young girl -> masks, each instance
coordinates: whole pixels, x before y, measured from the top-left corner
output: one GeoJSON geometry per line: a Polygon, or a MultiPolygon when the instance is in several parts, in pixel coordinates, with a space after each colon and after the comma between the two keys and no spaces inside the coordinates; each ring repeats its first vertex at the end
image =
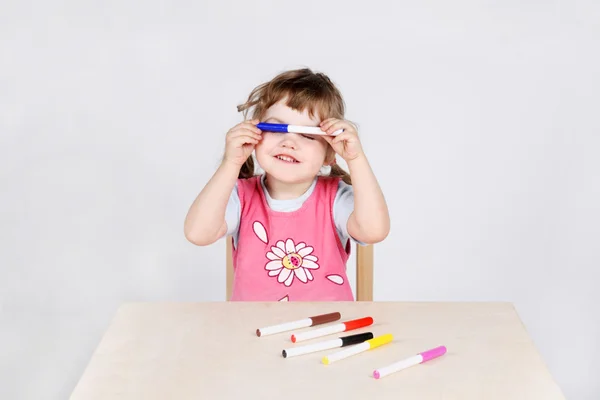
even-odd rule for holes
{"type": "Polygon", "coordinates": [[[390,222],[386,202],[361,146],[355,126],[344,119],[344,102],[337,88],[326,75],[306,69],[286,71],[254,89],[245,104],[238,106],[238,111],[243,111],[245,120],[250,108],[254,107],[252,118],[235,126],[227,133],[225,154],[220,166],[192,204],[187,215],[184,228],[186,239],[199,246],[208,245],[227,235],[233,236],[234,281],[231,301],[350,301],[354,299],[346,274],[346,264],[350,251],[350,239],[364,245],[382,241],[388,234],[390,222]],[[266,132],[256,128],[259,121],[318,127],[328,135],[266,132]],[[350,171],[349,175],[335,163],[336,153],[345,160],[350,171]],[[255,177],[252,152],[265,174],[255,177]],[[331,170],[327,176],[322,173],[323,168],[331,170]],[[330,134],[341,129],[342,133],[336,136],[330,134]]]}

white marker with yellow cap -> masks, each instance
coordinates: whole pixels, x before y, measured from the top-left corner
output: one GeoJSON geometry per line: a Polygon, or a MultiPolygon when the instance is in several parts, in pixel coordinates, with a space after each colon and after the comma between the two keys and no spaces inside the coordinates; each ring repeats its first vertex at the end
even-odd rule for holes
{"type": "Polygon", "coordinates": [[[327,356],[323,357],[322,362],[323,364],[328,365],[332,363],[346,358],[375,348],[385,344],[390,343],[393,339],[393,334],[384,334],[386,335],[379,336],[352,347],[345,350],[340,351],[327,356]]]}

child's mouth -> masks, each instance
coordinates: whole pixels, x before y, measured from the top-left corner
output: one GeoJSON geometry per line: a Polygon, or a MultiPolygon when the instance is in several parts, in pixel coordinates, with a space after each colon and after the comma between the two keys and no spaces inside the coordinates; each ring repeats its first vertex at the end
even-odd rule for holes
{"type": "Polygon", "coordinates": [[[291,163],[299,163],[299,161],[290,156],[286,155],[278,155],[274,157],[284,162],[291,163]]]}

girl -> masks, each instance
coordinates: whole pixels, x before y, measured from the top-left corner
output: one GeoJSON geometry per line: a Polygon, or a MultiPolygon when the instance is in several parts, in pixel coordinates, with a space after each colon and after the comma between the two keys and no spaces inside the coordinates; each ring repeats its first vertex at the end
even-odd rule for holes
{"type": "Polygon", "coordinates": [[[232,236],[234,276],[232,300],[251,301],[350,301],[355,300],[346,275],[346,265],[352,240],[364,245],[382,241],[388,234],[390,222],[385,199],[363,151],[355,126],[344,119],[344,102],[339,91],[326,75],[306,69],[285,72],[255,88],[250,94],[246,103],[237,107],[246,120],[248,110],[254,106],[252,118],[235,126],[227,133],[225,153],[220,166],[192,204],[186,218],[184,228],[186,239],[199,246],[208,245],[227,235],[232,236]],[[320,127],[328,135],[312,135],[261,131],[257,126],[260,121],[320,127]],[[335,163],[336,153],[346,161],[350,175],[335,163]],[[264,174],[255,177],[253,152],[264,174]],[[331,172],[326,176],[320,171],[328,166],[331,172]],[[345,130],[335,137],[330,134],[340,129],[345,130]]]}

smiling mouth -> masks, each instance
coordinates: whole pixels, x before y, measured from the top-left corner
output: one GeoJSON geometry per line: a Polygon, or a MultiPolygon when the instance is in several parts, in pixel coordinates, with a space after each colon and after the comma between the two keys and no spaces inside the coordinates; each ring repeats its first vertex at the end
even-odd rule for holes
{"type": "Polygon", "coordinates": [[[299,163],[299,161],[290,156],[284,155],[278,155],[274,157],[282,161],[290,163],[299,163]]]}

